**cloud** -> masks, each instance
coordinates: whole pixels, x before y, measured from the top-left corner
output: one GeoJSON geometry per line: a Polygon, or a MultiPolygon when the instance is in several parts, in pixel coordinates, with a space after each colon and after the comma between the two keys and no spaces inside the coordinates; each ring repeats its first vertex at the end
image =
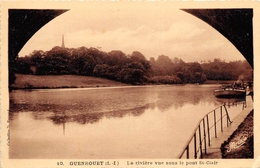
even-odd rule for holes
{"type": "Polygon", "coordinates": [[[98,31],[94,31],[89,29],[72,33],[69,33],[66,42],[71,46],[78,46],[87,45],[87,47],[93,46],[97,45],[107,50],[120,49],[124,52],[131,52],[137,50],[142,50],[139,52],[146,52],[155,57],[156,57],[164,52],[166,52],[172,48],[178,49],[179,48],[183,48],[184,41],[187,44],[192,42],[192,38],[201,35],[205,30],[197,27],[191,24],[184,22],[174,23],[168,30],[163,30],[159,31],[145,25],[140,26],[135,29],[131,29],[126,27],[116,28],[118,29],[102,32],[98,31]],[[153,52],[148,52],[150,50],[153,52]]]}
{"type": "Polygon", "coordinates": [[[155,5],[151,8],[145,8],[137,5],[136,8],[129,8],[129,6],[114,6],[109,8],[104,6],[98,6],[98,11],[93,8],[78,10],[72,10],[58,17],[45,26],[33,36],[20,54],[24,55],[34,50],[42,49],[43,50],[48,50],[57,45],[61,45],[61,35],[65,34],[65,47],[75,48],[83,46],[90,47],[101,47],[103,51],[120,50],[129,55],[134,51],[138,51],[144,54],[148,59],[152,57],[156,58],[160,55],[166,55],[172,58],[176,57],[181,58],[185,61],[199,61],[206,58],[211,59],[218,56],[225,57],[224,54],[228,53],[232,53],[241,57],[241,54],[233,47],[231,43],[227,40],[219,33],[207,24],[191,15],[179,10],[175,10],[164,6],[159,8],[155,5]]]}
{"type": "Polygon", "coordinates": [[[223,46],[224,48],[231,48],[225,45],[230,42],[228,41],[212,28],[208,30],[205,28],[201,28],[193,24],[181,21],[173,24],[168,29],[162,30],[157,30],[146,25],[141,25],[135,29],[132,29],[128,27],[121,27],[114,30],[104,31],[87,29],[71,33],[66,34],[65,36],[67,47],[79,47],[83,46],[90,47],[101,47],[103,51],[108,52],[112,50],[120,50],[127,54],[130,54],[134,51],[138,51],[144,54],[148,59],[151,57],[157,58],[160,55],[166,55],[172,58],[177,57],[187,61],[193,61],[208,60],[207,57],[211,56],[215,56],[215,58],[224,57],[219,54],[218,50],[223,50],[223,46]]]}

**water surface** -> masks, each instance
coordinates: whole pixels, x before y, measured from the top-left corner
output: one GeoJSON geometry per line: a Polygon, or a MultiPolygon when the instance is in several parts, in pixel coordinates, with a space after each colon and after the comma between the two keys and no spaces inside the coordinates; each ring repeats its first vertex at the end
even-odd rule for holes
{"type": "MultiPolygon", "coordinates": [[[[59,89],[24,91],[26,90],[16,90],[10,93],[10,132],[11,130],[10,158],[47,159],[86,159],[139,158],[177,158],[186,142],[200,119],[207,113],[222,104],[223,102],[213,96],[213,91],[218,85],[170,85],[168,86],[115,87],[103,88],[59,89]]],[[[231,118],[237,115],[242,109],[242,105],[239,104],[228,108],[231,118]]]]}

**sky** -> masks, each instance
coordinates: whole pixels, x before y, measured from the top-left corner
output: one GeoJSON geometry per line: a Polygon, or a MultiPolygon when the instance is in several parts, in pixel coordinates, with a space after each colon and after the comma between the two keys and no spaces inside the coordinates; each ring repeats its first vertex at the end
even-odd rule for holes
{"type": "Polygon", "coordinates": [[[64,33],[65,47],[72,48],[76,48],[84,46],[88,48],[95,47],[103,51],[108,52],[115,50],[120,50],[126,54],[130,54],[134,51],[139,51],[149,60],[151,56],[157,59],[159,55],[165,55],[171,58],[181,58],[184,62],[207,61],[216,58],[227,61],[244,60],[242,54],[223,36],[217,31],[206,23],[190,14],[176,8],[172,5],[161,3],[152,3],[145,5],[139,3],[135,3],[131,6],[123,3],[97,4],[90,4],[80,8],[72,8],[68,11],[52,20],[38,31],[25,45],[20,52],[19,56],[29,55],[32,51],[37,50],[47,51],[51,49],[55,46],[61,46],[62,40],[62,36],[64,33]]]}

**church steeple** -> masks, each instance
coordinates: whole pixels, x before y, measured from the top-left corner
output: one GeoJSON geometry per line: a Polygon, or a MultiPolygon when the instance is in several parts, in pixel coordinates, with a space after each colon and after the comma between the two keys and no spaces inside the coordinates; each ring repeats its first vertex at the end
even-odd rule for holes
{"type": "Polygon", "coordinates": [[[64,48],[65,48],[64,39],[64,33],[62,36],[62,43],[61,47],[64,48]]]}

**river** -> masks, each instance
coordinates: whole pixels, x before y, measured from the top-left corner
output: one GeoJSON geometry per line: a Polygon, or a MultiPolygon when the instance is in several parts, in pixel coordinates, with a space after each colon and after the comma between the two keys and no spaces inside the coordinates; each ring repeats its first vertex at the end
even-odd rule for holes
{"type": "MultiPolygon", "coordinates": [[[[142,86],[120,87],[87,88],[69,89],[18,90],[10,92],[10,140],[9,157],[16,159],[108,159],[147,158],[166,159],[177,158],[198,122],[204,115],[222,104],[221,100],[215,98],[213,92],[218,85],[168,85],[164,86],[142,86]]],[[[242,104],[237,103],[235,106],[229,106],[228,109],[231,119],[235,117],[242,109],[242,104]]]]}

